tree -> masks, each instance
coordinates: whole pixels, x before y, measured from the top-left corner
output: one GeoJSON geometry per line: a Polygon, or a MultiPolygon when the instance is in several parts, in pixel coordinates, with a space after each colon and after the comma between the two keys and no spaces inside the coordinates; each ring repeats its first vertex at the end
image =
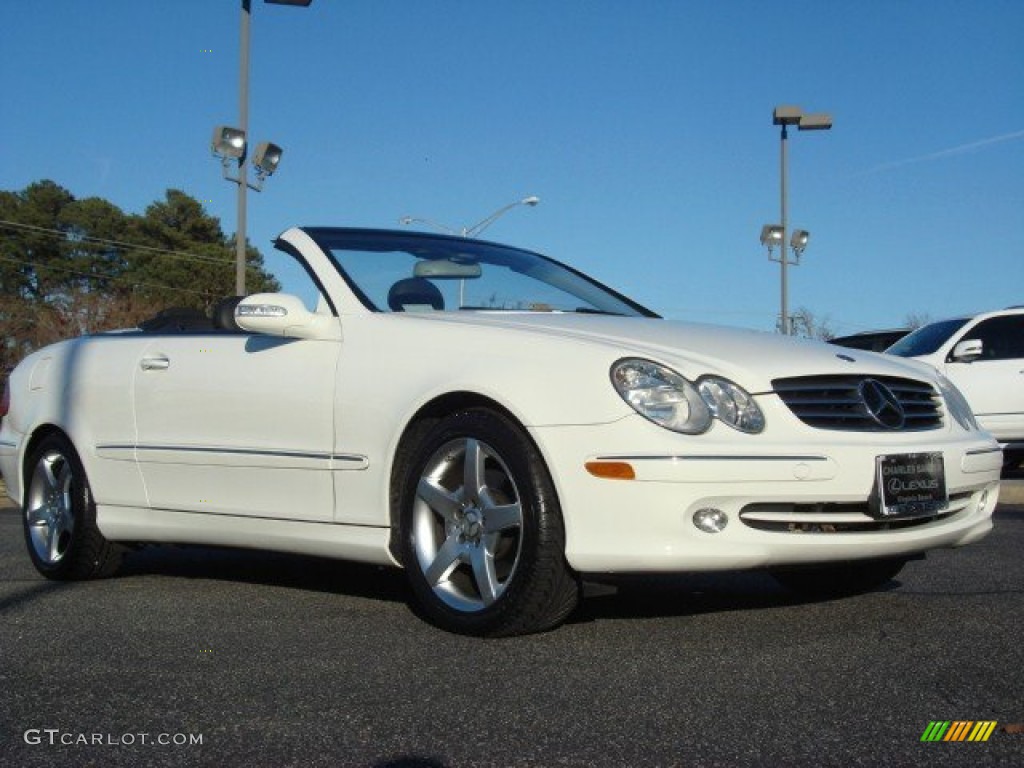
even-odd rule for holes
{"type": "Polygon", "coordinates": [[[904,325],[911,330],[916,330],[916,329],[932,322],[932,317],[927,313],[914,312],[907,314],[904,320],[904,325]]]}
{"type": "Polygon", "coordinates": [[[791,333],[795,336],[826,341],[835,337],[835,333],[830,324],[831,320],[829,316],[818,317],[810,310],[805,307],[800,307],[790,318],[791,333]]]}
{"type": "Polygon", "coordinates": [[[20,193],[0,192],[0,220],[19,222],[24,227],[14,232],[7,230],[0,244],[0,256],[3,266],[0,270],[0,296],[15,297],[36,302],[55,291],[59,291],[66,274],[60,267],[63,261],[62,249],[49,232],[57,227],[58,218],[63,209],[73,200],[71,194],[51,181],[35,182],[20,193]]]}
{"type": "MultiPolygon", "coordinates": [[[[234,293],[234,246],[222,231],[218,218],[208,215],[199,202],[183,191],[171,189],[141,215],[127,214],[109,201],[96,197],[78,200],[68,191],[49,179],[35,182],[19,192],[0,191],[0,360],[0,377],[4,377],[18,360],[30,351],[63,338],[115,328],[131,327],[169,305],[209,311],[218,299],[234,293]]],[[[247,283],[255,291],[279,291],[279,283],[263,269],[263,257],[256,248],[248,247],[247,283]]]]}
{"type": "MultiPolygon", "coordinates": [[[[234,242],[225,237],[218,219],[207,214],[200,203],[180,190],[167,190],[165,200],[151,204],[142,216],[132,220],[128,238],[134,243],[146,248],[133,252],[131,268],[126,272],[143,293],[160,299],[162,303],[208,310],[220,298],[234,294],[234,242]]],[[[255,292],[280,290],[280,285],[263,268],[263,258],[257,249],[248,246],[246,284],[255,292]]]]}

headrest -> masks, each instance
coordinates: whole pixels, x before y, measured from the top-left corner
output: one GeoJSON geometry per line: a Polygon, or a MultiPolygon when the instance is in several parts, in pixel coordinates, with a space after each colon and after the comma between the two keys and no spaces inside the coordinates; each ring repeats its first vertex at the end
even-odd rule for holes
{"type": "Polygon", "coordinates": [[[389,308],[394,312],[430,308],[436,310],[444,310],[444,301],[440,290],[433,284],[424,278],[414,277],[398,281],[390,288],[387,300],[389,308]]]}
{"type": "Polygon", "coordinates": [[[239,331],[243,330],[236,324],[234,312],[237,306],[242,300],[244,296],[232,296],[219,300],[214,306],[212,314],[212,319],[214,327],[219,329],[231,331],[239,331]]]}

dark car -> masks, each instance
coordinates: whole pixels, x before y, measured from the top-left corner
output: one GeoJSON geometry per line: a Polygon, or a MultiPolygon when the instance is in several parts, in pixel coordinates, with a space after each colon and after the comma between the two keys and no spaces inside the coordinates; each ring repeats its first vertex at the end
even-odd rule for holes
{"type": "Polygon", "coordinates": [[[878,352],[882,352],[894,343],[910,333],[911,329],[906,328],[888,330],[868,331],[850,335],[832,338],[828,342],[845,347],[878,352]]]}

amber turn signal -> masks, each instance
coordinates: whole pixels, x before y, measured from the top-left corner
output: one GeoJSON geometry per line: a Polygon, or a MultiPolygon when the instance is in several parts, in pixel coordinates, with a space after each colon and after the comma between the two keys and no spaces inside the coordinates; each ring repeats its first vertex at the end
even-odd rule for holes
{"type": "Polygon", "coordinates": [[[586,470],[592,475],[596,477],[608,479],[632,480],[636,477],[634,468],[629,464],[625,462],[597,461],[584,463],[586,470]]]}

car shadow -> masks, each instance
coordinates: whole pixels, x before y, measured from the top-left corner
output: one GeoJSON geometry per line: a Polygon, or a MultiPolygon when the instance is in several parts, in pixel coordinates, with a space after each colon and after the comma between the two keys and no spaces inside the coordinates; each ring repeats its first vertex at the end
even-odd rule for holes
{"type": "Polygon", "coordinates": [[[1003,505],[998,507],[994,515],[997,526],[1000,521],[1012,520],[1024,520],[1024,505],[1019,505],[1011,506],[1003,505]]]}
{"type": "Polygon", "coordinates": [[[409,602],[411,593],[403,572],[397,568],[365,564],[299,554],[189,545],[154,545],[128,551],[115,577],[119,579],[153,575],[284,587],[322,593],[339,594],[395,602],[409,602]]]}
{"type": "MultiPolygon", "coordinates": [[[[192,545],[152,545],[128,552],[114,579],[129,579],[148,575],[274,586],[325,594],[345,595],[406,604],[414,615],[429,621],[418,607],[404,574],[400,569],[296,554],[192,545]]],[[[759,570],[700,574],[583,575],[583,599],[565,623],[575,624],[606,620],[681,617],[712,613],[778,608],[826,601],[830,599],[801,596],[784,589],[767,573],[759,570]]],[[[874,591],[883,592],[899,588],[897,581],[874,591]]]]}
{"type": "MultiPolygon", "coordinates": [[[[714,613],[779,608],[825,602],[838,598],[801,596],[782,587],[767,572],[751,571],[739,571],[701,574],[652,574],[606,577],[587,577],[584,586],[584,599],[567,623],[582,623],[599,620],[680,617],[714,613]]],[[[885,592],[897,589],[901,583],[897,580],[872,592],[885,592]]]]}

